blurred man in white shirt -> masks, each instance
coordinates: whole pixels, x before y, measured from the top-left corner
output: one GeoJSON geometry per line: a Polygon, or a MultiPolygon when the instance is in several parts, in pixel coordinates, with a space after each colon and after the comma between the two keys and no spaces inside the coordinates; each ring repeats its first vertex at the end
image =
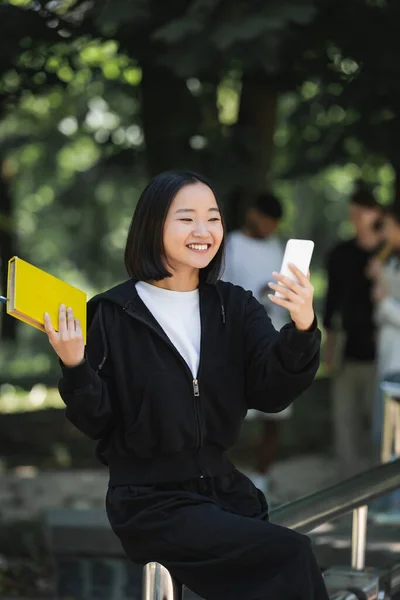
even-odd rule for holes
{"type": "MultiPolygon", "coordinates": [[[[266,192],[257,196],[246,212],[243,227],[239,230],[232,231],[227,237],[226,258],[226,264],[222,279],[233,283],[251,291],[256,298],[264,305],[276,329],[280,329],[288,320],[287,312],[269,301],[267,295],[270,291],[267,283],[273,280],[272,272],[280,270],[284,251],[284,247],[276,232],[283,214],[282,204],[272,193],[266,192]]],[[[256,457],[254,468],[254,472],[249,474],[256,486],[268,494],[268,471],[275,458],[278,444],[278,422],[283,418],[288,418],[291,414],[291,407],[278,414],[267,414],[254,410],[248,412],[247,419],[258,418],[262,419],[263,425],[262,435],[256,457]]]]}

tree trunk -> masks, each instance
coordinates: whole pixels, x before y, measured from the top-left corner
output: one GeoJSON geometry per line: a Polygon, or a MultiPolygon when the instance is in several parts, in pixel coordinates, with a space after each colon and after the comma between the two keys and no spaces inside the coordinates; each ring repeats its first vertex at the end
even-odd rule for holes
{"type": "Polygon", "coordinates": [[[238,119],[234,134],[234,149],[238,166],[236,173],[236,185],[228,209],[228,228],[231,229],[241,226],[244,211],[251,199],[252,195],[269,187],[268,179],[272,161],[274,146],[273,138],[276,124],[278,94],[269,77],[261,71],[244,72],[242,80],[242,88],[238,119]]]}
{"type": "MultiPolygon", "coordinates": [[[[7,291],[7,283],[8,261],[16,252],[16,242],[13,215],[12,196],[10,191],[9,180],[7,174],[5,161],[0,156],[0,250],[1,290],[0,294],[5,296],[7,291]]],[[[2,340],[15,341],[16,337],[16,327],[17,321],[6,313],[4,308],[1,312],[1,336],[2,340]]]]}
{"type": "Polygon", "coordinates": [[[153,176],[161,171],[178,168],[198,168],[196,153],[190,146],[190,138],[197,133],[197,129],[200,117],[196,99],[187,88],[185,80],[179,78],[168,68],[147,63],[142,65],[142,80],[141,84],[142,106],[142,118],[146,150],[146,159],[149,176],[153,176]]]}

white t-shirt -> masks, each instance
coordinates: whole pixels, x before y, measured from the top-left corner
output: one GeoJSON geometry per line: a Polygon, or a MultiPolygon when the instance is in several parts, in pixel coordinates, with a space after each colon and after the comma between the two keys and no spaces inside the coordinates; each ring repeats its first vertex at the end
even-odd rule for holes
{"type": "Polygon", "coordinates": [[[136,283],[136,289],[141,299],[158,322],[172,343],[187,363],[192,373],[193,378],[197,378],[200,355],[201,326],[199,304],[199,289],[187,292],[171,291],[141,281],[136,283]]]}
{"type": "MultiPolygon", "coordinates": [[[[274,235],[264,239],[254,239],[239,231],[233,231],[228,235],[226,253],[226,264],[222,279],[241,286],[246,290],[250,290],[257,300],[261,301],[261,290],[270,282],[275,280],[272,275],[272,271],[279,271],[281,267],[284,251],[283,247],[278,237],[274,235]]],[[[279,330],[289,319],[286,311],[274,305],[267,299],[265,306],[275,328],[279,330]]]]}

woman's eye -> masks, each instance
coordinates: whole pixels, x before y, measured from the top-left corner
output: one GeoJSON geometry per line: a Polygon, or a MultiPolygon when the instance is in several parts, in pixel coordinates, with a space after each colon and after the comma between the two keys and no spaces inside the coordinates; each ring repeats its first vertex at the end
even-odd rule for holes
{"type": "MultiPolygon", "coordinates": [[[[185,222],[193,222],[193,219],[189,218],[181,218],[180,221],[185,222]]],[[[209,219],[209,222],[215,222],[220,221],[220,218],[217,217],[209,219]]]]}

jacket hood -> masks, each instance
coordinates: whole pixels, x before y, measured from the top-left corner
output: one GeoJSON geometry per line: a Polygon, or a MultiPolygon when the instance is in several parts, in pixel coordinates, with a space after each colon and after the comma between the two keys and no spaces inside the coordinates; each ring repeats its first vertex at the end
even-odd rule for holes
{"type": "Polygon", "coordinates": [[[110,289],[95,296],[88,301],[87,306],[87,326],[89,327],[92,321],[98,307],[104,300],[118,305],[125,309],[137,294],[135,286],[135,282],[131,279],[126,281],[117,285],[110,289]]]}
{"type": "MultiPolygon", "coordinates": [[[[97,373],[101,370],[108,356],[108,344],[103,321],[102,308],[104,302],[110,302],[119,306],[124,309],[140,311],[141,301],[136,289],[135,282],[132,278],[111,288],[105,292],[98,294],[89,300],[87,304],[87,328],[88,330],[98,310],[99,323],[103,345],[103,357],[97,368],[97,373]]],[[[200,283],[199,289],[202,294],[203,290],[209,289],[213,290],[218,296],[220,306],[221,318],[224,325],[226,324],[225,308],[221,291],[218,285],[200,283]]]]}
{"type": "MultiPolygon", "coordinates": [[[[135,282],[132,278],[126,281],[117,285],[103,293],[98,294],[91,299],[89,301],[87,305],[87,326],[89,328],[98,307],[104,301],[110,302],[116,304],[125,309],[132,306],[139,297],[135,286],[135,282]]],[[[225,325],[225,308],[222,293],[217,283],[216,285],[200,283],[199,290],[210,289],[214,289],[218,296],[219,300],[222,321],[225,325]]]]}

